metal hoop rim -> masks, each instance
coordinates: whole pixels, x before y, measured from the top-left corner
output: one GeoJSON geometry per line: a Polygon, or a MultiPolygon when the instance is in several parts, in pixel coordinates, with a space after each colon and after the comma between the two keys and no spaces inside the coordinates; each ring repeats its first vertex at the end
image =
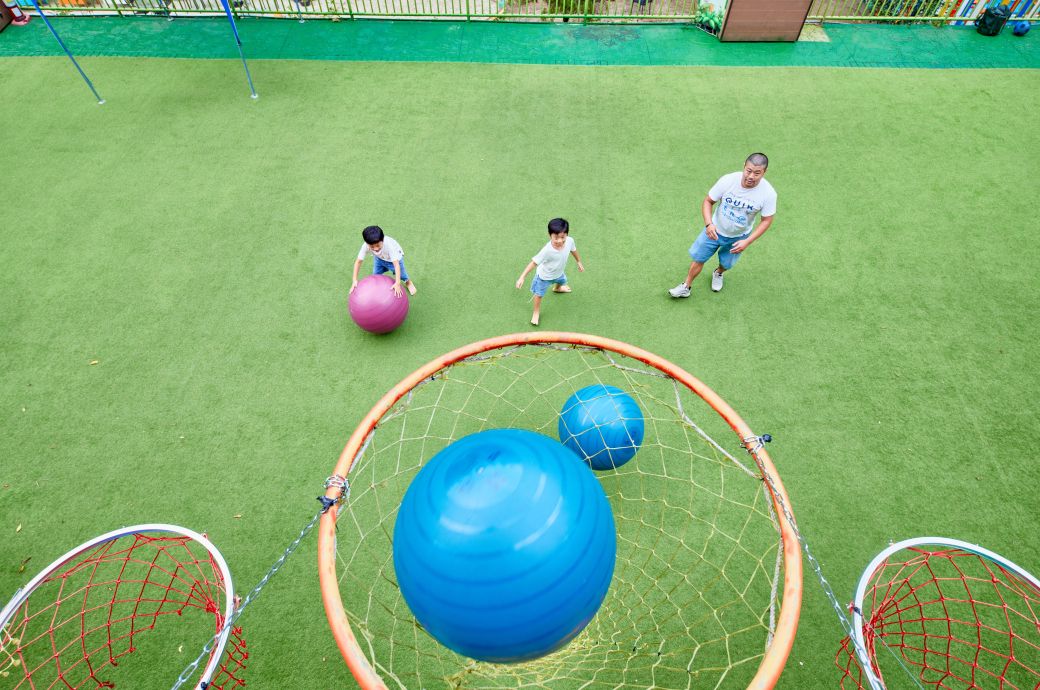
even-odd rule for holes
{"type": "MultiPolygon", "coordinates": [[[[338,460],[332,474],[347,477],[357,455],[371,431],[386,412],[420,382],[452,364],[480,353],[512,346],[535,344],[565,344],[591,347],[614,352],[642,362],[679,381],[713,408],[737,434],[762,471],[772,478],[766,485],[777,511],[784,552],[784,592],[773,638],[754,677],[748,687],[755,690],[767,690],[775,685],[783,670],[792,647],[797,629],[802,595],[802,567],[800,546],[793,528],[783,517],[782,504],[791,509],[790,499],[768,454],[743,419],[717,394],[697,378],[665,359],[647,351],[617,340],[581,333],[545,331],[510,334],[481,340],[458,348],[432,360],[409,375],[383,395],[355,429],[338,460]]],[[[386,686],[360,648],[343,607],[335,565],[336,559],[335,526],[338,510],[338,504],[323,514],[318,529],[318,569],[324,607],[334,638],[354,678],[364,690],[385,690],[386,686]]],[[[338,501],[342,492],[339,487],[329,486],[324,497],[338,501]]]]}
{"type": "Polygon", "coordinates": [[[873,667],[866,655],[866,642],[863,635],[863,603],[869,583],[879,568],[895,553],[902,550],[925,545],[951,547],[983,557],[1020,576],[1040,592],[1040,580],[1020,566],[998,554],[981,546],[953,538],[935,537],[916,537],[894,543],[883,550],[872,560],[864,570],[856,587],[853,605],[853,629],[856,639],[855,649],[861,668],[873,690],[885,690],[884,682],[873,672],[873,667]]]}
{"type": "MultiPolygon", "coordinates": [[[[60,567],[80,554],[98,545],[132,534],[161,532],[175,534],[186,537],[202,545],[217,564],[225,584],[225,594],[224,621],[228,620],[233,612],[234,589],[230,571],[224,557],[212,542],[205,536],[190,529],[175,525],[159,523],[147,523],[116,529],[91,539],[71,549],[53,561],[14,594],[11,600],[0,612],[0,630],[6,627],[13,615],[45,579],[60,567]]],[[[220,661],[230,630],[225,628],[221,633],[209,662],[196,686],[196,690],[202,690],[210,680],[220,661]]]]}

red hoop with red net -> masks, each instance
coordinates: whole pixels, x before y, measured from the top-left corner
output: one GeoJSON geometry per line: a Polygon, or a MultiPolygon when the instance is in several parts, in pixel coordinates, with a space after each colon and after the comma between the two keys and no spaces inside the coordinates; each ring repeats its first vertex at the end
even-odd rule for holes
{"type": "Polygon", "coordinates": [[[962,541],[932,537],[900,541],[879,554],[863,572],[852,607],[854,638],[845,637],[835,661],[841,673],[840,687],[847,689],[901,687],[999,689],[1040,688],[1040,580],[1016,564],[991,551],[962,541]]]}
{"type": "Polygon", "coordinates": [[[14,689],[65,688],[87,689],[141,686],[141,680],[162,677],[164,663],[169,663],[171,684],[185,664],[182,653],[195,651],[207,639],[214,641],[207,663],[192,687],[204,690],[244,687],[242,676],[247,655],[241,629],[225,625],[234,612],[234,595],[230,573],[222,555],[205,536],[175,525],[144,524],[109,532],[78,546],[54,561],[16,594],[0,613],[0,684],[14,689]],[[146,648],[144,663],[123,663],[127,656],[146,648]]]}

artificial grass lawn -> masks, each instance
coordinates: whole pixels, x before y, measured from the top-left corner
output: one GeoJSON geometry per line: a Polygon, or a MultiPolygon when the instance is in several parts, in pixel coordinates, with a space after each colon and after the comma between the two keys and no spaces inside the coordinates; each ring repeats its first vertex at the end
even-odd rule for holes
{"type": "MultiPolygon", "coordinates": [[[[651,23],[639,24],[471,21],[286,21],[281,19],[240,17],[238,23],[248,59],[461,62],[532,64],[631,65],[796,66],[962,68],[1040,68],[1040,53],[1032,42],[1005,34],[998,38],[982,36],[969,26],[829,24],[803,32],[803,40],[793,43],[724,43],[691,24],[651,23]]],[[[192,17],[169,21],[157,16],[93,16],[85,23],[82,17],[51,17],[51,22],[75,55],[186,58],[238,58],[225,17],[192,17]]],[[[0,43],[0,56],[64,55],[62,49],[40,21],[6,33],[0,43]]]]}
{"type": "MultiPolygon", "coordinates": [[[[1035,128],[996,125],[1027,122],[1040,104],[1036,71],[568,67],[256,61],[251,65],[261,98],[253,103],[235,61],[88,59],[89,72],[109,103],[98,108],[65,60],[15,58],[0,62],[0,119],[10,127],[0,160],[8,188],[0,225],[0,390],[4,432],[0,437],[0,599],[5,598],[53,558],[91,535],[136,522],[174,522],[208,533],[229,560],[239,591],[250,589],[319,507],[314,499],[354,426],[383,392],[418,365],[462,343],[528,328],[529,295],[512,284],[542,243],[550,216],[566,216],[588,272],[569,271],[575,293],[545,299],[542,328],[597,333],[643,346],[685,367],[722,395],[757,432],[774,434],[771,450],[807,538],[844,602],[867,561],[890,540],[933,533],[978,542],[1038,570],[1036,440],[1038,250],[1028,172],[1040,146],[1035,128]],[[700,202],[709,186],[753,150],[766,150],[780,201],[775,227],[748,252],[717,296],[700,277],[690,300],[672,301],[664,292],[683,276],[700,202]],[[363,334],[346,318],[345,293],[362,226],[377,222],[402,243],[419,292],[405,326],[385,338],[363,334]]],[[[249,688],[354,686],[327,629],[317,585],[314,539],[309,539],[242,618],[250,647],[249,688]]],[[[800,630],[781,688],[832,687],[840,627],[808,569],[800,630]]]]}

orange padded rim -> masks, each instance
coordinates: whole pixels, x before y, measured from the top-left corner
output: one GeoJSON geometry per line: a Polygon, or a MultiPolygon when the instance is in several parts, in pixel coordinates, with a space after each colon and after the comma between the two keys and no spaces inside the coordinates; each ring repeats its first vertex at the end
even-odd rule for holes
{"type": "MultiPolygon", "coordinates": [[[[386,412],[420,382],[454,363],[480,353],[516,345],[535,344],[573,344],[615,352],[640,361],[678,380],[709,404],[742,439],[750,439],[754,434],[735,411],[713,391],[689,373],[657,355],[619,341],[592,335],[548,331],[512,334],[491,338],[458,348],[431,361],[398,383],[379,400],[354,431],[331,474],[347,477],[358,452],[371,431],[386,412]]],[[[793,644],[798,624],[802,594],[802,567],[800,546],[794,531],[786,519],[778,497],[793,516],[793,509],[776,469],[764,448],[759,448],[755,456],[762,470],[774,480],[768,484],[777,513],[783,542],[785,579],[783,597],[774,637],[749,688],[759,690],[771,689],[780,677],[793,644]]],[[[327,617],[335,640],[350,670],[361,687],[366,690],[386,689],[384,683],[361,651],[343,608],[336,571],[335,526],[339,505],[328,510],[321,518],[318,529],[318,558],[320,586],[327,617]]],[[[330,487],[325,496],[337,500],[342,492],[336,487],[330,487]]]]}

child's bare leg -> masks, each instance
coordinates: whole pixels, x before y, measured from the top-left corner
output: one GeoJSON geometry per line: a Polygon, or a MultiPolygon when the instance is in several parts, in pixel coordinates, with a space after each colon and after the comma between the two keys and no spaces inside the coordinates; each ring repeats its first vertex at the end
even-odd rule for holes
{"type": "Polygon", "coordinates": [[[417,293],[417,289],[415,285],[411,279],[408,279],[405,283],[408,290],[409,294],[413,296],[417,293]]]}
{"type": "Polygon", "coordinates": [[[531,320],[531,324],[537,326],[539,325],[540,317],[540,309],[542,298],[539,296],[535,295],[533,299],[533,314],[531,320]]]}

